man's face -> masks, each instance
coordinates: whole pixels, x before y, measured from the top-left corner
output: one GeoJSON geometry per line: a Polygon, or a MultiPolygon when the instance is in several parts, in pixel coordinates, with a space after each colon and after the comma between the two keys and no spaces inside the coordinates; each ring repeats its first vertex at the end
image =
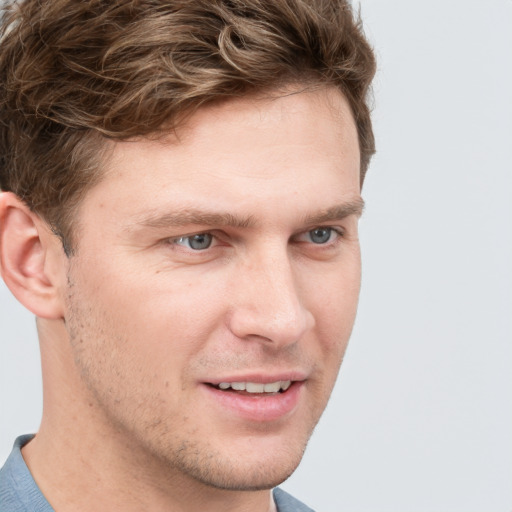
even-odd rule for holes
{"type": "Polygon", "coordinates": [[[162,466],[171,474],[221,488],[246,489],[272,487],[290,475],[299,462],[308,439],[331,393],[354,321],[360,281],[360,253],[356,226],[360,209],[359,156],[356,128],[346,102],[337,91],[321,91],[293,94],[273,100],[241,99],[198,111],[177,134],[164,141],[115,142],[103,180],[88,193],[80,207],[77,251],[70,261],[66,294],[66,323],[80,385],[75,397],[87,411],[80,420],[146,462],[162,466]]]}

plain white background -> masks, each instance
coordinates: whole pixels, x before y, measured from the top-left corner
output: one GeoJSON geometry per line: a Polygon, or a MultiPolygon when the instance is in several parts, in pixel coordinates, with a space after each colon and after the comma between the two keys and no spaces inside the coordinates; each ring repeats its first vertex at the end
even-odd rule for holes
{"type": "MultiPolygon", "coordinates": [[[[375,126],[378,148],[362,192],[368,205],[361,224],[364,272],[359,314],[336,390],[297,472],[283,487],[322,512],[512,512],[512,6],[512,0],[360,0],[367,33],[376,49],[380,67],[375,85],[375,126]]],[[[18,305],[1,283],[0,294],[0,462],[6,458],[16,435],[37,430],[42,407],[38,348],[33,318],[18,305]]]]}

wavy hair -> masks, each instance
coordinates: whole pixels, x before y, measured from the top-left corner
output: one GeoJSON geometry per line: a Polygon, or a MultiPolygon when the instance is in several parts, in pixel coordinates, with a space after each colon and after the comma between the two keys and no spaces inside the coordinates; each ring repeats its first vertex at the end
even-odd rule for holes
{"type": "Polygon", "coordinates": [[[175,128],[185,116],[205,104],[261,91],[272,91],[293,83],[308,85],[333,85],[348,98],[357,126],[361,159],[361,184],[375,148],[368,101],[370,87],[375,71],[374,54],[363,33],[360,21],[346,0],[25,0],[4,2],[0,32],[0,188],[15,193],[47,221],[61,238],[67,251],[72,247],[72,216],[84,195],[100,178],[105,138],[123,140],[139,136],[150,136],[175,128]]]}

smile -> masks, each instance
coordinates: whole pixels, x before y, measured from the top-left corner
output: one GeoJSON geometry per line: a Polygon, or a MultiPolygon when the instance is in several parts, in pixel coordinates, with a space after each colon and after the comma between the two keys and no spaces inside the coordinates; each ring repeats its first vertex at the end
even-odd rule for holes
{"type": "Polygon", "coordinates": [[[232,382],[224,381],[217,383],[206,383],[202,388],[207,394],[210,403],[215,404],[223,416],[227,414],[231,421],[235,418],[245,421],[256,422],[270,422],[289,418],[303,400],[306,381],[303,377],[299,380],[275,380],[264,382],[255,382],[251,379],[244,381],[233,380],[232,382]]]}
{"type": "Polygon", "coordinates": [[[284,381],[279,381],[268,383],[242,382],[221,382],[216,387],[221,390],[225,391],[231,389],[235,391],[244,391],[248,393],[260,394],[263,393],[277,393],[286,391],[291,386],[291,380],[284,381]]]}

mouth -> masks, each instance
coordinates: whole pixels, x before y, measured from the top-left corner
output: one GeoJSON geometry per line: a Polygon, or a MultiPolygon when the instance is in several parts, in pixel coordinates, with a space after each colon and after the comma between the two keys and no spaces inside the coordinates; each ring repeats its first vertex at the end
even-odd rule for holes
{"type": "Polygon", "coordinates": [[[209,385],[221,391],[247,395],[258,395],[269,396],[286,392],[292,384],[291,380],[282,380],[267,383],[247,382],[221,382],[218,384],[211,384],[209,385]]]}
{"type": "Polygon", "coordinates": [[[274,376],[274,379],[262,382],[263,378],[256,381],[252,379],[244,380],[229,380],[213,383],[206,383],[203,387],[212,403],[216,405],[223,414],[227,414],[231,418],[236,417],[253,422],[265,422],[281,420],[291,416],[303,400],[305,379],[295,380],[290,379],[284,380],[277,380],[274,376]]]}

